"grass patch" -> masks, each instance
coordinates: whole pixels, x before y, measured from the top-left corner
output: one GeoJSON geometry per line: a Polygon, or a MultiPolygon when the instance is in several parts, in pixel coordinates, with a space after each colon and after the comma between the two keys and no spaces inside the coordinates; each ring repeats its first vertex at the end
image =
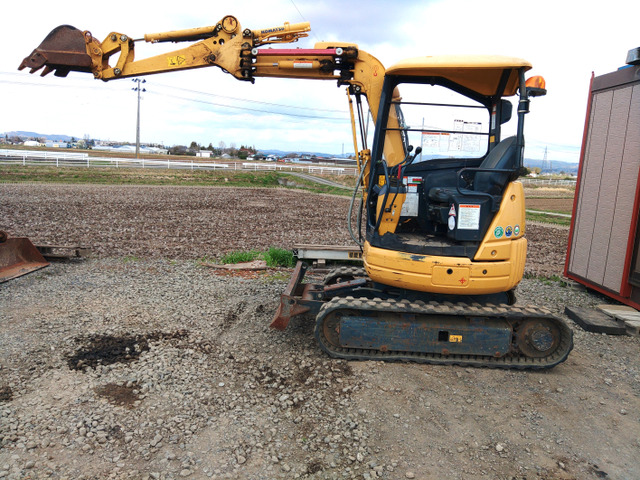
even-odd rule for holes
{"type": "Polygon", "coordinates": [[[571,218],[555,216],[551,214],[537,213],[526,212],[526,220],[552,224],[566,226],[571,226],[571,218]]]}
{"type": "Polygon", "coordinates": [[[16,183],[24,182],[78,184],[148,185],[198,186],[273,188],[288,188],[308,190],[314,193],[331,194],[346,196],[351,195],[351,191],[326,185],[319,184],[308,180],[278,172],[208,171],[173,169],[130,168],[70,167],[4,165],[0,167],[0,178],[3,182],[16,183]],[[282,186],[288,180],[294,180],[296,186],[282,186]]]}
{"type": "Polygon", "coordinates": [[[540,276],[532,274],[525,274],[524,277],[526,278],[540,280],[543,284],[551,286],[556,286],[564,288],[569,286],[568,280],[563,277],[558,275],[546,276],[540,276]]]}
{"type": "Polygon", "coordinates": [[[219,261],[223,264],[230,264],[245,263],[253,261],[261,257],[261,252],[254,250],[248,251],[237,251],[231,252],[223,256],[219,261]]]}
{"type": "Polygon", "coordinates": [[[220,258],[219,263],[224,264],[232,264],[245,263],[260,259],[265,261],[268,267],[285,267],[290,268],[294,267],[296,262],[293,254],[291,251],[281,248],[271,247],[265,252],[261,252],[256,250],[242,251],[234,251],[227,254],[220,258]]]}
{"type": "Polygon", "coordinates": [[[264,259],[269,267],[286,267],[291,268],[295,266],[295,258],[292,252],[288,250],[283,249],[274,247],[270,247],[264,254],[264,259]]]}

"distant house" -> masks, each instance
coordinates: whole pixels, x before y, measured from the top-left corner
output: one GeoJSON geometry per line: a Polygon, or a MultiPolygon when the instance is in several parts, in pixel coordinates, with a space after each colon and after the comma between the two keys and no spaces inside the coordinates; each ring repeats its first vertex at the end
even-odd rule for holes
{"type": "Polygon", "coordinates": [[[198,157],[205,158],[211,158],[212,154],[212,152],[207,150],[203,150],[196,153],[197,158],[198,157]]]}
{"type": "Polygon", "coordinates": [[[45,145],[40,142],[32,140],[28,140],[23,143],[24,146],[31,147],[41,147],[45,145]]]}
{"type": "Polygon", "coordinates": [[[57,141],[47,141],[46,143],[46,147],[49,148],[69,148],[69,144],[67,142],[57,141]]]}

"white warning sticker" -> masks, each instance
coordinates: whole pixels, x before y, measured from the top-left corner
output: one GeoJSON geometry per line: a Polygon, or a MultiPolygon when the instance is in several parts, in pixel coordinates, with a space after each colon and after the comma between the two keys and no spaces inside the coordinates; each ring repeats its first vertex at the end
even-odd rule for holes
{"type": "Polygon", "coordinates": [[[480,205],[460,204],[458,210],[458,230],[478,230],[480,221],[480,205]]]}
{"type": "Polygon", "coordinates": [[[405,198],[405,200],[402,206],[401,212],[401,216],[414,217],[418,216],[419,202],[419,198],[417,194],[408,193],[405,198]]]}
{"type": "Polygon", "coordinates": [[[402,207],[401,216],[412,217],[417,217],[419,210],[419,202],[418,185],[422,183],[422,177],[416,176],[403,176],[403,184],[407,187],[405,200],[402,207]]]}

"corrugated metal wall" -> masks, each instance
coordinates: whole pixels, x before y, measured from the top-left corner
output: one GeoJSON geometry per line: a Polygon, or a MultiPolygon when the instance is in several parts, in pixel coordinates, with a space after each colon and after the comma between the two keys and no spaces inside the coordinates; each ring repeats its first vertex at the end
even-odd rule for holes
{"type": "Polygon", "coordinates": [[[635,84],[593,93],[584,157],[575,214],[568,272],[619,294],[621,287],[627,280],[622,278],[627,257],[627,246],[632,222],[638,176],[640,169],[640,84],[635,84]]]}

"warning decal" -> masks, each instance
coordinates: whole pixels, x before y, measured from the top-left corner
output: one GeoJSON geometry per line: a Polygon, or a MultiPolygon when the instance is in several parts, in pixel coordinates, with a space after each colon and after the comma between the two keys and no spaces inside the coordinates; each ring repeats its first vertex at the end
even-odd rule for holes
{"type": "Polygon", "coordinates": [[[178,56],[180,55],[176,56],[167,57],[168,65],[168,66],[172,67],[175,66],[179,66],[186,62],[186,58],[183,56],[178,56]]]}
{"type": "Polygon", "coordinates": [[[460,204],[458,211],[458,229],[469,230],[478,230],[480,225],[480,205],[466,205],[460,204]]]}

